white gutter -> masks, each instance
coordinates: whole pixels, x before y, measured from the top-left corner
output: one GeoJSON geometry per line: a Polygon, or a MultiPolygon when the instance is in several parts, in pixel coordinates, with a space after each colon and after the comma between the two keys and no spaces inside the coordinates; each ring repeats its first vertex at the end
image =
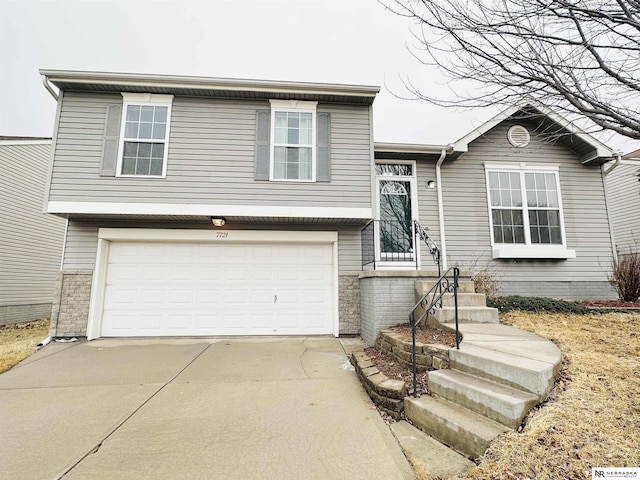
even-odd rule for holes
{"type": "Polygon", "coordinates": [[[51,95],[56,101],[58,101],[59,95],[55,91],[48,78],[46,75],[41,75],[42,82],[44,86],[51,95]]]}
{"type": "Polygon", "coordinates": [[[441,172],[440,168],[446,156],[446,150],[442,149],[438,160],[436,164],[436,182],[438,206],[438,214],[440,230],[440,248],[443,271],[448,270],[447,261],[446,244],[445,233],[444,216],[442,192],[441,172]]]}
{"type": "Polygon", "coordinates": [[[610,173],[621,163],[622,159],[622,153],[620,152],[614,152],[613,155],[614,155],[616,159],[614,163],[611,167],[606,170],[604,168],[604,163],[602,171],[605,177],[610,173]]]}

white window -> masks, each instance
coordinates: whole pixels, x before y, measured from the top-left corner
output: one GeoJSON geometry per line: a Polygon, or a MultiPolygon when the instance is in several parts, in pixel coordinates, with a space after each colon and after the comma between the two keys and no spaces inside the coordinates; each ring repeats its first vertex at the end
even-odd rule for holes
{"type": "Polygon", "coordinates": [[[152,177],[165,177],[168,149],[169,128],[171,115],[171,108],[173,96],[167,95],[139,94],[122,93],[123,97],[123,113],[117,171],[119,176],[152,177]]]}
{"type": "Polygon", "coordinates": [[[271,140],[270,163],[270,180],[287,181],[316,181],[316,102],[290,101],[283,101],[271,100],[271,140]]]}
{"type": "Polygon", "coordinates": [[[562,206],[557,167],[523,166],[517,168],[485,166],[492,242],[495,258],[571,258],[575,256],[575,252],[566,249],[562,206]]]}

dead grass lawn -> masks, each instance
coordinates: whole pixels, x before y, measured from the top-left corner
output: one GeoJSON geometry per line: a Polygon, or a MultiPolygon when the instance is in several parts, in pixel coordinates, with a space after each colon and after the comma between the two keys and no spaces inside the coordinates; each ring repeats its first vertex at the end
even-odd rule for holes
{"type": "Polygon", "coordinates": [[[30,322],[25,322],[12,325],[0,326],[0,373],[9,369],[35,352],[35,348],[38,343],[47,337],[49,329],[49,319],[42,319],[30,322]]]}
{"type": "Polygon", "coordinates": [[[508,433],[496,440],[481,460],[479,466],[471,471],[467,479],[580,479],[591,478],[591,467],[636,467],[640,465],[640,342],[638,330],[640,323],[640,313],[615,313],[585,316],[512,312],[501,316],[501,322],[532,331],[552,340],[562,349],[564,366],[557,383],[547,402],[530,414],[522,431],[508,433]]]}

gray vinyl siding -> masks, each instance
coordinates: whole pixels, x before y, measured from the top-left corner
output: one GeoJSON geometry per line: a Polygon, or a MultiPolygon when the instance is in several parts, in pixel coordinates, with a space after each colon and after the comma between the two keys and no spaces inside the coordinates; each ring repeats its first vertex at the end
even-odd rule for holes
{"type": "Polygon", "coordinates": [[[331,113],[331,182],[307,183],[254,181],[256,110],[270,108],[267,101],[175,97],[172,108],[166,179],[146,179],[103,177],[99,175],[107,106],[123,101],[121,95],[65,92],[61,110],[49,201],[171,203],[228,205],[255,205],[371,208],[370,153],[370,115],[368,106],[319,104],[318,111],[331,113]]]}
{"type": "MultiPolygon", "coordinates": [[[[65,226],[65,220],[42,213],[42,203],[46,185],[50,154],[50,145],[46,144],[24,145],[0,145],[0,307],[11,306],[51,304],[56,273],[59,269],[65,226]]],[[[19,316],[28,310],[11,309],[19,316]]],[[[18,320],[10,317],[7,321],[18,320]]]]}
{"type": "Polygon", "coordinates": [[[640,252],[640,183],[636,174],[640,170],[639,166],[619,165],[606,177],[611,215],[613,225],[616,248],[619,254],[624,254],[633,251],[640,252]]]}
{"type": "Polygon", "coordinates": [[[612,247],[608,224],[603,182],[600,166],[582,166],[574,153],[565,147],[543,141],[534,135],[533,127],[529,127],[532,137],[530,145],[524,148],[517,149],[509,144],[506,137],[508,128],[513,124],[507,120],[470,144],[468,152],[455,160],[446,160],[442,167],[444,210],[448,259],[449,266],[471,267],[475,265],[476,269],[490,266],[503,281],[537,282],[542,281],[596,281],[605,282],[612,260],[612,247]],[[565,260],[492,260],[492,253],[484,163],[504,162],[551,163],[560,165],[559,175],[566,235],[566,248],[576,250],[576,258],[565,260]]]}
{"type": "MultiPolygon", "coordinates": [[[[421,226],[426,229],[430,238],[441,248],[441,242],[438,213],[438,194],[436,188],[428,188],[427,182],[431,180],[436,181],[435,167],[435,163],[430,161],[419,161],[417,164],[417,186],[418,208],[418,220],[421,226]]],[[[421,242],[419,247],[421,260],[422,269],[429,270],[437,268],[436,264],[425,243],[421,242]]]]}
{"type": "MultiPolygon", "coordinates": [[[[94,270],[97,252],[98,234],[99,227],[144,228],[169,228],[212,229],[209,223],[196,223],[182,224],[174,222],[170,223],[112,222],[85,222],[70,220],[68,228],[64,258],[63,269],[71,271],[94,270]]],[[[361,271],[360,226],[319,226],[313,227],[306,225],[271,225],[242,224],[234,226],[236,228],[262,230],[303,230],[338,231],[338,264],[340,272],[361,271]]]]}

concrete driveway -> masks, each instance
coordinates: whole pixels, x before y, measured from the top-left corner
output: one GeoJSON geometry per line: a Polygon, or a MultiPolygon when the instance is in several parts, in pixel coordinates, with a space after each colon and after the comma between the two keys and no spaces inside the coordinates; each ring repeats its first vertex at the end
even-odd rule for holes
{"type": "Polygon", "coordinates": [[[362,389],[354,372],[341,368],[347,359],[339,341],[333,337],[101,340],[71,344],[51,344],[15,368],[0,376],[0,478],[13,479],[180,479],[410,479],[413,474],[396,441],[362,389]]]}

